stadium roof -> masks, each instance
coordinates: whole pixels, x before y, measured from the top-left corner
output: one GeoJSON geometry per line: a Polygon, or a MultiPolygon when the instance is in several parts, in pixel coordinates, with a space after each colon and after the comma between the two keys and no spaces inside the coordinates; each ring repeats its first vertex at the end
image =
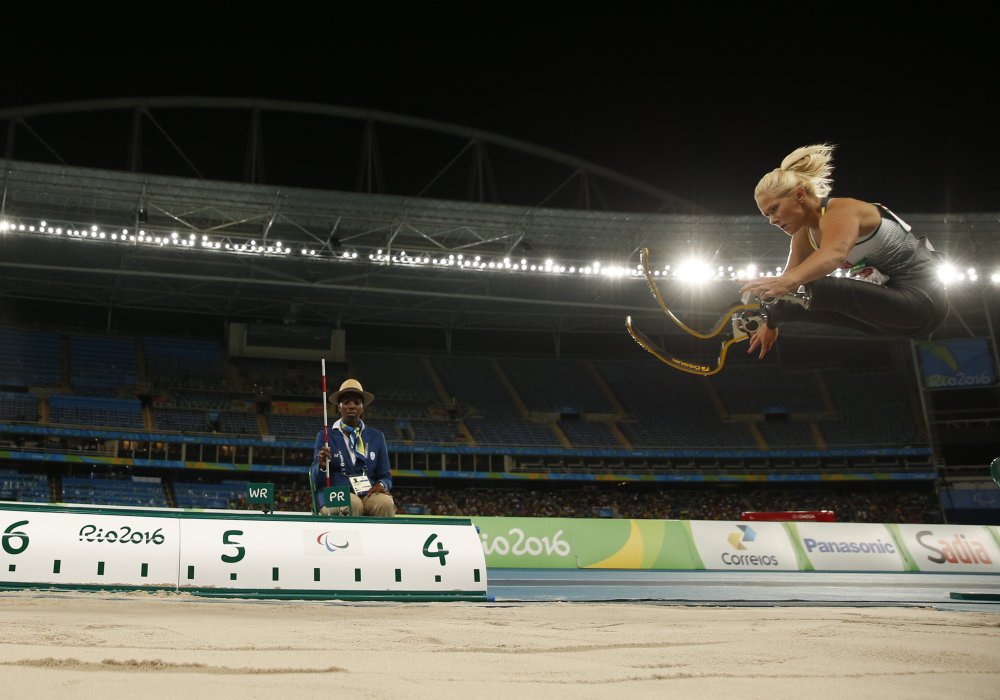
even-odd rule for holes
{"type": "MultiPolygon", "coordinates": [[[[663,268],[664,288],[680,310],[707,320],[734,300],[736,284],[729,280],[708,283],[697,292],[682,289],[665,265],[677,266],[687,256],[701,256],[716,274],[754,262],[763,271],[783,264],[788,245],[763,218],[602,212],[525,207],[212,181],[4,160],[0,297],[135,309],[174,310],[240,319],[345,324],[360,323],[478,329],[621,332],[625,315],[661,320],[643,278],[632,274],[640,247],[650,247],[655,268],[663,268]]],[[[974,253],[978,266],[1000,263],[1000,225],[997,214],[911,217],[911,223],[945,252],[974,253]]],[[[996,286],[980,280],[989,297],[998,294],[996,286]]]]}
{"type": "MultiPolygon", "coordinates": [[[[669,331],[636,269],[639,250],[647,246],[671,304],[697,324],[714,322],[719,312],[737,299],[734,276],[778,270],[787,257],[787,241],[760,216],[720,216],[629,176],[545,147],[466,127],[370,110],[273,100],[157,97],[97,100],[0,110],[8,129],[0,221],[0,298],[57,302],[120,309],[178,311],[245,320],[500,330],[621,333],[626,314],[669,331]],[[346,121],[354,149],[361,132],[361,168],[346,168],[331,134],[346,121]],[[281,131],[280,159],[263,159],[263,112],[271,134],[281,131]],[[397,194],[386,194],[382,185],[387,164],[392,165],[397,194]],[[688,288],[679,273],[693,266],[703,285],[688,288]],[[295,135],[312,123],[305,149],[293,152],[295,135]],[[498,204],[498,178],[505,192],[521,192],[498,204]],[[202,140],[197,154],[180,146],[202,140]]],[[[979,308],[1000,292],[989,276],[1000,273],[1000,213],[906,215],[915,229],[948,254],[963,274],[975,267],[981,293],[956,290],[956,333],[982,334],[979,308]]]]}

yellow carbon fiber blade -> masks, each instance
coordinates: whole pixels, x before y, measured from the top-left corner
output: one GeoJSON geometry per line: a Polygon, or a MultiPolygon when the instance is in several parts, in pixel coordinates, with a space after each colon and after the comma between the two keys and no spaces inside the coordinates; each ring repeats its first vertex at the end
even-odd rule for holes
{"type": "Polygon", "coordinates": [[[643,272],[651,292],[664,314],[679,327],[690,335],[700,339],[707,339],[714,338],[727,329],[732,315],[741,311],[761,308],[759,304],[738,304],[731,307],[721,315],[716,324],[706,333],[690,327],[677,317],[668,307],[649,267],[649,248],[641,248],[640,256],[643,272]]]}
{"type": "Polygon", "coordinates": [[[722,342],[718,359],[714,367],[706,364],[690,362],[677,357],[652,341],[641,331],[634,327],[631,316],[626,316],[626,328],[631,337],[648,352],[669,366],[683,372],[700,376],[712,376],[723,369],[729,348],[734,344],[746,338],[728,338],[722,342]]]}

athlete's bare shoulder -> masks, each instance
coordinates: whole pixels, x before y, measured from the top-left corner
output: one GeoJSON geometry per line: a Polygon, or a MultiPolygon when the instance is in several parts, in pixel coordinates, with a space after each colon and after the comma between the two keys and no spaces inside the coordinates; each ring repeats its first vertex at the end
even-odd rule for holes
{"type": "Polygon", "coordinates": [[[873,203],[859,199],[848,197],[830,197],[826,207],[826,214],[834,214],[834,218],[848,217],[856,221],[860,229],[864,230],[876,227],[882,217],[878,209],[873,203]]]}
{"type": "Polygon", "coordinates": [[[827,211],[846,210],[855,209],[874,206],[866,201],[849,197],[830,197],[826,206],[827,211]]]}

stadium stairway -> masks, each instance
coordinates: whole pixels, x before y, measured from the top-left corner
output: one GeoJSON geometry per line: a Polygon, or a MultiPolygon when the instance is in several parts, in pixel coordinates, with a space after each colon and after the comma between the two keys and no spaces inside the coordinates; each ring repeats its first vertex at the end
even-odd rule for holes
{"type": "Polygon", "coordinates": [[[815,379],[824,412],[830,415],[835,415],[837,412],[831,395],[822,372],[815,372],[815,379]]]}
{"type": "Polygon", "coordinates": [[[549,421],[549,427],[558,439],[560,444],[564,447],[572,449],[574,446],[565,434],[559,427],[557,421],[549,421]]]}
{"type": "MultiPolygon", "coordinates": [[[[835,415],[836,413],[832,397],[822,372],[817,371],[815,374],[815,380],[824,413],[829,416],[835,415]]],[[[812,418],[809,422],[810,430],[817,448],[823,450],[828,449],[828,443],[818,421],[812,418]]]]}
{"type": "Polygon", "coordinates": [[[622,445],[629,450],[634,449],[630,441],[618,426],[616,422],[609,422],[608,425],[611,432],[622,445]]]}
{"type": "Polygon", "coordinates": [[[233,364],[227,348],[223,347],[220,351],[220,360],[225,380],[230,391],[246,391],[245,384],[233,364]]]}
{"type": "MultiPolygon", "coordinates": [[[[594,365],[592,361],[588,360],[582,363],[603,396],[610,404],[614,412],[620,418],[626,416],[626,411],[618,400],[614,393],[603,377],[594,365]]],[[[619,440],[627,445],[628,441],[616,428],[612,431],[619,435],[619,440]]]]}
{"type": "Polygon", "coordinates": [[[762,432],[760,430],[756,423],[752,421],[747,421],[748,429],[752,436],[757,447],[763,450],[768,450],[770,447],[762,432]]]}
{"type": "Polygon", "coordinates": [[[726,420],[730,418],[730,413],[714,385],[710,382],[703,382],[704,385],[709,396],[710,400],[716,411],[720,420],[726,420]]]}
{"type": "Polygon", "coordinates": [[[477,442],[474,436],[468,427],[465,423],[461,418],[458,422],[458,426],[461,432],[465,437],[466,441],[469,446],[475,446],[477,442]]]}
{"type": "Polygon", "coordinates": [[[502,368],[498,360],[492,358],[489,362],[500,382],[515,405],[521,416],[526,417],[530,415],[530,411],[518,393],[507,375],[502,368]]]}
{"type": "Polygon", "coordinates": [[[142,338],[140,335],[136,335],[134,341],[136,356],[137,370],[138,378],[140,386],[148,386],[148,375],[146,367],[146,362],[142,338]]]}
{"type": "Polygon", "coordinates": [[[177,501],[174,488],[173,478],[167,477],[162,480],[162,487],[168,507],[175,508],[177,507],[177,501]]]}
{"type": "Polygon", "coordinates": [[[429,357],[422,355],[421,361],[439,397],[446,407],[451,405],[452,400],[438,374],[435,370],[429,357]]]}
{"type": "Polygon", "coordinates": [[[266,416],[260,413],[256,413],[256,418],[259,430],[261,435],[269,435],[270,433],[269,425],[266,416]]]}
{"type": "Polygon", "coordinates": [[[822,431],[817,421],[815,420],[809,420],[809,427],[817,448],[821,450],[825,450],[828,449],[828,444],[822,431]]]}
{"type": "Polygon", "coordinates": [[[67,335],[60,336],[60,392],[65,395],[72,394],[71,375],[71,354],[70,341],[67,335]]]}
{"type": "Polygon", "coordinates": [[[617,421],[628,418],[628,414],[603,376],[591,360],[586,360],[582,364],[603,397],[607,400],[613,411],[613,415],[606,423],[611,433],[622,447],[629,450],[633,449],[631,442],[618,426],[617,421]]]}

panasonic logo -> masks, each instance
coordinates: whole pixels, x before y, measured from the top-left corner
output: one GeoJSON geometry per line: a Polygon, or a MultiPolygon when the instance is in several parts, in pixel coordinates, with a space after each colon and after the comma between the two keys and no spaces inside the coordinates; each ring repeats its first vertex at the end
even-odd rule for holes
{"type": "Polygon", "coordinates": [[[896,554],[896,549],[893,544],[877,540],[873,542],[857,541],[821,541],[810,538],[806,538],[802,541],[806,548],[807,552],[834,553],[896,554]]]}

